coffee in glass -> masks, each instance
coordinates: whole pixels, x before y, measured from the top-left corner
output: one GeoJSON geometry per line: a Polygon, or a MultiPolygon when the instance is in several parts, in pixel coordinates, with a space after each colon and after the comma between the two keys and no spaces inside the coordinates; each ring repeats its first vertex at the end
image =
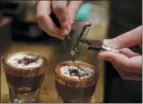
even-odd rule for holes
{"type": "Polygon", "coordinates": [[[45,61],[43,57],[36,53],[28,52],[19,52],[6,56],[3,61],[4,65],[5,72],[8,85],[9,89],[10,99],[12,103],[30,103],[39,102],[39,96],[40,88],[44,78],[45,66],[45,61]]]}
{"type": "Polygon", "coordinates": [[[80,61],[74,61],[76,62],[71,61],[67,61],[67,62],[60,63],[56,68],[55,73],[55,81],[56,89],[60,98],[66,103],[87,103],[91,101],[92,95],[93,95],[97,80],[98,76],[98,74],[97,69],[96,69],[91,65],[87,63],[80,61]]]}

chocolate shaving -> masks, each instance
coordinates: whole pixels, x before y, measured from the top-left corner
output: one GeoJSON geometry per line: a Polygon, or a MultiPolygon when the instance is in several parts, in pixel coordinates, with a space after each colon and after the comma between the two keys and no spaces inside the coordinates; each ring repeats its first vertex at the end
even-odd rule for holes
{"type": "Polygon", "coordinates": [[[81,76],[82,77],[90,75],[89,74],[89,73],[85,71],[85,70],[80,67],[80,65],[76,66],[79,68],[77,69],[70,69],[69,67],[69,72],[70,76],[78,76],[80,80],[81,76]],[[83,71],[83,73],[79,72],[82,71],[83,71]]]}
{"type": "Polygon", "coordinates": [[[69,69],[70,75],[71,76],[78,76],[80,79],[80,75],[78,70],[76,69],[69,69]]]}
{"type": "Polygon", "coordinates": [[[39,58],[39,56],[36,56],[32,58],[25,57],[21,60],[18,60],[18,64],[20,64],[24,63],[24,65],[27,65],[34,62],[38,62],[37,61],[39,58]]]}
{"type": "Polygon", "coordinates": [[[22,63],[22,60],[18,60],[17,63],[20,64],[22,63]]]}

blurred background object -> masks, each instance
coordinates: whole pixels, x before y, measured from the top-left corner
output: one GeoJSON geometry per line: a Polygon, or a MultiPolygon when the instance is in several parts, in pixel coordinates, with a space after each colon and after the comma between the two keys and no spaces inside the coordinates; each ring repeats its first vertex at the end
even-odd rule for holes
{"type": "Polygon", "coordinates": [[[21,14],[23,7],[21,3],[12,1],[5,0],[1,0],[0,3],[0,56],[6,52],[10,46],[11,41],[12,29],[12,23],[14,19],[15,18],[20,14],[21,14]]]}
{"type": "Polygon", "coordinates": [[[0,18],[0,56],[2,56],[9,48],[11,40],[11,18],[6,17],[4,18],[0,18]]]}

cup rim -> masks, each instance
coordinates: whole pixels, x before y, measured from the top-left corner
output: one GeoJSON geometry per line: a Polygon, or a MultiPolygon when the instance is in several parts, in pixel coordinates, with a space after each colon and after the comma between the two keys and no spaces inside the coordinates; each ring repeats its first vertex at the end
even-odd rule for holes
{"type": "Polygon", "coordinates": [[[27,53],[36,55],[40,56],[40,57],[43,61],[41,65],[39,67],[29,68],[25,69],[28,70],[35,69],[39,68],[44,65],[45,59],[45,58],[38,53],[37,52],[25,51],[21,51],[17,52],[14,52],[10,54],[5,55],[2,60],[5,65],[7,65],[12,68],[17,69],[24,69],[22,68],[15,67],[11,65],[8,63],[7,64],[7,60],[9,57],[19,53],[27,53]]]}
{"type": "Polygon", "coordinates": [[[22,51],[18,52],[14,52],[10,54],[5,55],[2,60],[3,61],[3,65],[4,69],[7,74],[9,73],[11,75],[19,77],[17,76],[21,77],[19,76],[24,77],[31,77],[43,74],[44,72],[45,74],[45,68],[46,64],[45,66],[46,60],[47,59],[39,54],[39,53],[27,51],[22,51]],[[30,68],[26,68],[26,69],[15,67],[11,65],[8,63],[7,64],[7,59],[11,56],[15,54],[17,54],[18,53],[29,53],[39,55],[42,60],[43,60],[42,64],[38,67],[30,68]]]}
{"type": "Polygon", "coordinates": [[[64,76],[65,75],[61,75],[60,71],[59,73],[61,67],[66,64],[68,63],[69,64],[73,64],[73,61],[65,61],[60,63],[56,66],[55,73],[56,79],[54,79],[61,83],[67,85],[71,86],[75,86],[76,85],[78,87],[86,86],[90,85],[95,84],[98,78],[99,73],[98,72],[97,68],[94,66],[86,62],[77,60],[74,62],[77,62],[79,65],[79,63],[89,67],[93,69],[94,70],[94,74],[88,78],[78,80],[64,76]]]}

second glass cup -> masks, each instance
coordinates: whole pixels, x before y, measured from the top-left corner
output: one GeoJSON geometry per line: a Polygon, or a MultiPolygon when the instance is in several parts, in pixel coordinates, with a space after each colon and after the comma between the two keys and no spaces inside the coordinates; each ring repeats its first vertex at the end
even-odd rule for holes
{"type": "Polygon", "coordinates": [[[55,84],[57,92],[59,96],[65,104],[66,103],[87,103],[91,102],[92,95],[93,95],[96,84],[98,77],[98,72],[96,68],[89,64],[81,61],[74,61],[76,62],[69,61],[65,61],[67,62],[63,62],[58,65],[57,66],[55,72],[55,84]]]}
{"type": "Polygon", "coordinates": [[[45,60],[43,57],[36,53],[26,52],[19,52],[9,55],[3,59],[3,64],[5,71],[7,81],[9,89],[10,99],[12,103],[34,103],[39,102],[39,94],[42,83],[44,78],[45,66],[45,60]]]}

